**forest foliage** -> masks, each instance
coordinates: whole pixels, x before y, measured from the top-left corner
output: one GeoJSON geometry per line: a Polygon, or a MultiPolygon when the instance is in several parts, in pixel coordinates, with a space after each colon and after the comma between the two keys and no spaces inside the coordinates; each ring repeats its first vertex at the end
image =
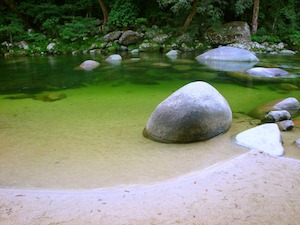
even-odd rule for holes
{"type": "Polygon", "coordinates": [[[259,1],[258,22],[258,28],[252,38],[257,41],[272,41],[276,42],[280,41],[289,42],[300,48],[300,0],[294,0],[176,0],[151,0],[147,1],[141,0],[60,0],[43,0],[39,1],[33,0],[1,0],[0,7],[0,41],[14,42],[24,40],[30,42],[48,41],[51,39],[58,39],[68,42],[81,41],[88,37],[92,37],[96,35],[103,35],[109,31],[118,30],[137,29],[142,26],[151,27],[153,24],[168,32],[176,33],[187,32],[194,36],[201,37],[207,28],[211,26],[218,26],[223,23],[234,21],[246,21],[251,26],[253,22],[253,5],[255,1],[259,1]]]}

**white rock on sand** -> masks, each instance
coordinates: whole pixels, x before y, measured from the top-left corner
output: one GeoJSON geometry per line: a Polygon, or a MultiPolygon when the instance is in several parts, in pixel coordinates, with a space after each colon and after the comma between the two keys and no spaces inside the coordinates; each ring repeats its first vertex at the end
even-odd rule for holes
{"type": "Polygon", "coordinates": [[[272,155],[273,156],[282,156],[284,153],[284,149],[282,145],[282,140],[281,136],[280,131],[277,124],[271,123],[269,124],[265,124],[249,129],[238,134],[235,138],[236,143],[242,146],[272,155]]]}
{"type": "Polygon", "coordinates": [[[251,151],[227,162],[190,175],[154,185],[139,187],[130,186],[108,189],[70,191],[72,190],[20,190],[0,189],[0,224],[16,224],[20,225],[31,224],[62,224],[66,225],[87,224],[132,224],[136,225],[153,224],[207,224],[211,225],[222,224],[238,225],[267,224],[277,225],[287,224],[296,225],[300,220],[300,181],[299,160],[290,159],[282,157],[277,158],[251,151]]]}

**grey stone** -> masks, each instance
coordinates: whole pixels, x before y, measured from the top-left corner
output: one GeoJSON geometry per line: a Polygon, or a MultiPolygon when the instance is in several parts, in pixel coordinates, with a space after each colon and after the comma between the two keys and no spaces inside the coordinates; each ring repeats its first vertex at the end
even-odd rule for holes
{"type": "Polygon", "coordinates": [[[103,37],[104,41],[108,41],[106,42],[117,40],[120,38],[123,32],[124,31],[113,31],[115,32],[111,32],[107,34],[103,37]]]}
{"type": "Polygon", "coordinates": [[[144,35],[141,33],[136,32],[131,30],[128,30],[124,32],[119,39],[119,44],[127,46],[133,44],[134,44],[143,39],[144,35]]]}
{"type": "Polygon", "coordinates": [[[156,35],[153,39],[153,41],[158,43],[162,43],[166,42],[166,41],[169,37],[169,35],[165,34],[158,34],[160,35],[156,35]]]}
{"type": "Polygon", "coordinates": [[[286,110],[282,110],[278,111],[270,111],[265,117],[265,122],[277,122],[285,120],[289,120],[291,117],[290,113],[286,110]]]}
{"type": "Polygon", "coordinates": [[[280,129],[280,130],[285,131],[289,131],[293,129],[294,128],[294,124],[292,120],[283,120],[285,121],[281,121],[276,123],[280,129]]]}
{"type": "Polygon", "coordinates": [[[216,89],[206,82],[198,81],[190,83],[179,89],[158,105],[150,117],[143,132],[144,136],[156,141],[170,143],[187,143],[210,139],[210,138],[226,132],[230,127],[232,120],[232,113],[230,107],[225,99],[216,89]]]}

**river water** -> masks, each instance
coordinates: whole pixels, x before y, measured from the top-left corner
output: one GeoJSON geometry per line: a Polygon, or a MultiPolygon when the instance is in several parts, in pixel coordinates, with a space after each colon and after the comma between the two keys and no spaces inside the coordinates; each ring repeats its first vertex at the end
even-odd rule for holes
{"type": "MultiPolygon", "coordinates": [[[[281,67],[296,77],[279,82],[252,82],[233,79],[225,72],[214,70],[197,62],[194,54],[183,54],[177,60],[172,60],[162,54],[141,54],[137,56],[124,55],[121,65],[112,65],[105,62],[105,57],[97,55],[21,57],[0,59],[0,138],[1,142],[0,153],[0,187],[12,188],[87,189],[128,185],[139,185],[159,182],[204,169],[249,151],[232,143],[231,138],[237,133],[254,126],[257,121],[247,116],[248,112],[257,106],[276,99],[291,97],[299,98],[300,74],[300,56],[258,55],[260,62],[255,66],[274,67],[281,67]],[[234,116],[232,126],[227,133],[207,141],[189,144],[169,144],[157,143],[143,137],[142,132],[149,117],[156,106],[173,92],[188,83],[197,80],[203,80],[214,86],[228,101],[234,116]],[[81,71],[73,69],[89,58],[100,62],[100,66],[93,71],[81,71]],[[67,97],[58,101],[48,102],[38,100],[38,94],[61,93],[67,97]]],[[[283,133],[287,157],[300,158],[300,151],[292,147],[291,143],[299,134],[299,130],[295,129],[289,133],[283,133]]]]}

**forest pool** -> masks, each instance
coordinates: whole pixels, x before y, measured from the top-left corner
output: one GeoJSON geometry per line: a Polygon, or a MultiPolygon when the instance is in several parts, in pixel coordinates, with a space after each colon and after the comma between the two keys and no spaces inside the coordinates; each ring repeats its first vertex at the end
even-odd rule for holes
{"type": "MultiPolygon", "coordinates": [[[[104,61],[107,56],[98,55],[21,57],[0,59],[0,138],[1,142],[0,153],[0,188],[87,189],[156,183],[204,169],[218,163],[231,159],[248,151],[244,148],[236,145],[231,140],[232,136],[256,125],[255,119],[248,117],[247,113],[257,106],[276,99],[291,97],[296,97],[299,101],[300,73],[300,55],[287,56],[277,55],[258,55],[260,62],[254,66],[275,67],[285,69],[296,77],[279,82],[253,82],[231,79],[227,72],[217,71],[198,63],[195,59],[196,54],[183,54],[177,59],[170,59],[163,54],[140,54],[135,56],[124,55],[121,65],[113,65],[104,61]],[[230,130],[225,134],[206,141],[188,144],[165,144],[152,141],[143,137],[142,132],[150,115],[158,104],[176,90],[188,83],[197,80],[203,80],[214,86],[227,100],[233,112],[234,118],[230,130]],[[89,58],[101,62],[99,67],[92,71],[81,71],[73,69],[89,58]],[[67,98],[51,102],[41,101],[37,96],[45,93],[63,93],[67,98]]],[[[299,137],[299,128],[283,133],[284,145],[286,152],[285,157],[300,158],[300,150],[292,147],[291,142],[299,137]]]]}

